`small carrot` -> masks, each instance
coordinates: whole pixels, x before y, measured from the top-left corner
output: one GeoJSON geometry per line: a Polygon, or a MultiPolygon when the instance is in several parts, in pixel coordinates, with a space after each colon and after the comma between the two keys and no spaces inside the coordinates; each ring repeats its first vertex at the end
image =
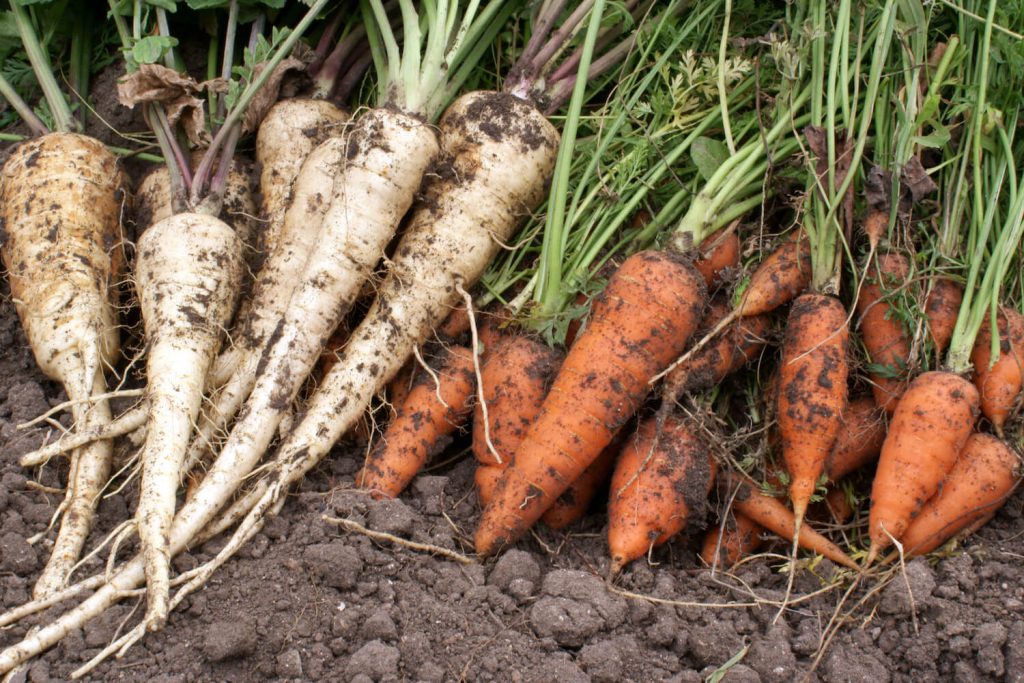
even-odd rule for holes
{"type": "Polygon", "coordinates": [[[608,510],[609,521],[608,534],[612,574],[617,573],[626,565],[643,556],[652,548],[663,544],[683,529],[692,517],[703,518],[716,467],[707,447],[685,422],[669,415],[659,430],[658,419],[652,418],[644,421],[635,435],[629,437],[617,461],[613,475],[608,510]]]}
{"type": "Polygon", "coordinates": [[[800,296],[793,305],[788,317],[780,366],[780,383],[777,398],[777,416],[784,460],[791,478],[789,490],[798,528],[841,428],[841,415],[846,408],[848,367],[846,352],[848,337],[845,309],[837,298],[809,293],[800,296]]]}
{"type": "Polygon", "coordinates": [[[921,555],[932,551],[960,532],[990,517],[1004,502],[1020,481],[1020,459],[1002,440],[983,433],[974,433],[969,437],[954,466],[947,476],[939,493],[926,503],[907,528],[902,540],[906,555],[921,555]]]}
{"type": "MultiPolygon", "coordinates": [[[[727,488],[739,486],[739,490],[733,499],[733,507],[754,522],[785,539],[792,539],[797,531],[797,521],[794,513],[778,499],[762,494],[751,482],[732,476],[724,479],[727,488]]],[[[837,546],[808,525],[804,525],[799,529],[798,546],[821,555],[840,565],[857,570],[857,564],[837,546]]]]}
{"type": "Polygon", "coordinates": [[[436,331],[437,336],[445,341],[455,340],[470,330],[470,323],[468,311],[464,303],[461,303],[453,308],[446,319],[436,331]]]}
{"type": "MultiPolygon", "coordinates": [[[[677,366],[666,378],[664,394],[671,403],[682,393],[693,393],[713,386],[755,358],[765,346],[772,318],[765,314],[758,314],[734,320],[717,339],[677,366]]],[[[707,329],[712,328],[730,312],[726,299],[716,297],[711,304],[705,318],[707,329]]]]}
{"type": "Polygon", "coordinates": [[[963,293],[961,286],[950,278],[938,277],[933,281],[931,289],[926,299],[925,310],[930,332],[936,351],[936,356],[941,359],[952,336],[955,327],[962,301],[963,293]]]}
{"type": "Polygon", "coordinates": [[[880,411],[870,397],[864,396],[850,400],[843,414],[838,435],[825,464],[825,475],[830,482],[836,482],[854,471],[876,459],[880,452],[886,436],[886,425],[880,411]]]}
{"type": "Polygon", "coordinates": [[[972,383],[953,373],[932,371],[924,373],[912,381],[893,414],[882,450],[872,488],[869,530],[871,543],[867,564],[871,563],[881,550],[889,546],[893,539],[900,540],[914,516],[937,491],[954,464],[973,428],[980,403],[978,391],[972,383]]]}
{"type": "Polygon", "coordinates": [[[409,484],[429,458],[445,445],[445,438],[461,426],[469,416],[475,383],[472,351],[465,347],[448,347],[439,378],[439,385],[430,377],[426,377],[411,390],[396,417],[385,432],[381,440],[368,456],[366,464],[357,479],[357,486],[369,491],[376,497],[395,497],[409,484]]]}
{"type": "Polygon", "coordinates": [[[562,361],[562,353],[531,337],[521,334],[503,336],[487,354],[481,373],[483,396],[487,409],[487,422],[484,418],[483,406],[479,404],[475,407],[473,430],[473,453],[481,464],[507,466],[513,455],[539,412],[550,385],[562,361]],[[497,451],[500,459],[492,452],[491,446],[497,451]],[[489,433],[490,445],[486,442],[489,433]]]}
{"type": "Polygon", "coordinates": [[[911,351],[910,341],[900,321],[893,316],[893,308],[885,298],[893,289],[902,286],[908,276],[910,268],[906,257],[898,253],[888,253],[879,256],[874,266],[869,268],[873,273],[864,284],[857,300],[856,309],[860,317],[859,322],[860,335],[869,354],[871,363],[880,369],[868,372],[872,382],[872,391],[878,404],[891,414],[895,408],[907,380],[907,362],[911,351]]]}
{"type": "Polygon", "coordinates": [[[479,554],[490,555],[518,539],[596,458],[635,411],[648,392],[650,380],[679,355],[698,323],[706,301],[706,287],[699,273],[678,255],[644,250],[629,257],[613,275],[602,294],[596,299],[591,319],[570,350],[538,416],[515,455],[490,504],[485,508],[476,536],[476,547],[479,554]]]}
{"type": "Polygon", "coordinates": [[[505,467],[498,465],[491,465],[479,463],[474,475],[474,482],[476,487],[478,500],[482,506],[486,506],[494,498],[494,494],[505,471],[505,467]]]}
{"type": "Polygon", "coordinates": [[[618,440],[614,440],[583,473],[552,505],[542,516],[541,521],[550,528],[556,530],[564,529],[583,518],[595,497],[608,482],[618,455],[618,440]]]}
{"type": "Polygon", "coordinates": [[[825,496],[823,502],[833,520],[838,524],[843,524],[853,516],[854,510],[850,503],[845,491],[840,486],[831,486],[825,496]]]}
{"type": "Polygon", "coordinates": [[[740,240],[735,231],[731,231],[726,228],[722,229],[708,236],[701,245],[699,258],[695,259],[694,266],[705,280],[710,291],[722,284],[729,271],[738,268],[740,256],[740,240]]]}
{"type": "Polygon", "coordinates": [[[709,566],[731,567],[743,558],[758,549],[763,542],[762,533],[766,530],[762,526],[736,510],[732,510],[723,523],[715,526],[706,533],[702,544],[701,559],[709,566]]]}
{"type": "Polygon", "coordinates": [[[972,351],[971,359],[975,369],[973,382],[979,391],[981,411],[989,419],[999,437],[1003,436],[1003,427],[1014,407],[1020,394],[1024,377],[1024,321],[1019,313],[1008,307],[1002,307],[997,317],[999,333],[999,356],[992,359],[992,333],[991,318],[987,316],[981,327],[972,351]]]}

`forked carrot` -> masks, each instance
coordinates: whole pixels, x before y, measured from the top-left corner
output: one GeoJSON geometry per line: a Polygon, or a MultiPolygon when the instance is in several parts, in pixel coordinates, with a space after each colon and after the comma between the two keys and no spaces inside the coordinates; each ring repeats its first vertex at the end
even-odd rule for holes
{"type": "Polygon", "coordinates": [[[798,528],[842,425],[840,417],[846,408],[848,368],[846,353],[848,334],[845,309],[837,298],[808,292],[800,296],[790,310],[782,350],[777,416],[784,460],[791,478],[789,490],[798,528]]]}
{"type": "Polygon", "coordinates": [[[902,254],[891,252],[879,256],[876,262],[868,267],[869,274],[857,300],[856,309],[859,316],[859,331],[872,363],[878,369],[867,372],[872,382],[871,388],[877,404],[891,414],[904,390],[907,379],[907,363],[911,350],[910,341],[899,319],[894,316],[894,309],[886,299],[888,294],[905,283],[910,269],[907,259],[902,254]]]}
{"type": "Polygon", "coordinates": [[[446,437],[464,424],[470,412],[475,380],[472,351],[465,347],[452,346],[447,349],[442,367],[438,373],[438,383],[428,376],[411,389],[402,407],[376,446],[369,454],[363,470],[357,478],[357,485],[377,497],[395,497],[405,489],[429,458],[446,445],[446,437]]]}
{"type": "MultiPolygon", "coordinates": [[[[754,522],[785,539],[792,539],[798,530],[794,513],[778,499],[763,494],[750,482],[735,476],[723,478],[727,490],[739,486],[740,489],[732,499],[734,508],[754,522]]],[[[840,565],[857,570],[857,564],[837,546],[808,525],[801,525],[798,541],[798,546],[821,555],[840,565]]]]}
{"type": "Polygon", "coordinates": [[[992,358],[992,333],[991,318],[986,316],[978,335],[970,357],[974,366],[974,383],[979,392],[981,411],[992,424],[998,435],[1002,437],[1004,424],[1018,401],[1024,378],[1024,321],[1019,313],[1008,307],[1001,307],[997,317],[999,333],[999,354],[997,358],[992,358]]]}
{"type": "Polygon", "coordinates": [[[703,517],[716,469],[707,447],[684,421],[669,415],[659,431],[658,419],[652,417],[642,423],[636,434],[628,437],[616,464],[612,479],[608,510],[609,521],[608,534],[612,574],[617,573],[625,566],[665,542],[685,528],[692,515],[703,517]]]}
{"type": "Polygon", "coordinates": [[[917,512],[936,493],[955,462],[971,432],[977,416],[980,398],[976,388],[971,382],[953,373],[932,371],[924,373],[913,380],[901,399],[891,419],[887,436],[883,445],[872,489],[869,531],[871,543],[867,563],[871,563],[883,549],[889,546],[893,539],[900,540],[917,512]]]}
{"type": "Polygon", "coordinates": [[[834,445],[826,460],[824,473],[830,482],[836,482],[878,457],[886,435],[886,425],[880,410],[869,396],[862,396],[849,401],[846,409],[843,413],[839,431],[834,445]]]}
{"type": "Polygon", "coordinates": [[[606,448],[571,486],[560,496],[555,501],[542,517],[541,521],[550,528],[556,530],[564,529],[583,518],[596,496],[608,482],[619,451],[617,438],[606,448]]]}
{"type": "Polygon", "coordinates": [[[596,299],[591,319],[571,349],[534,424],[517,451],[491,503],[485,508],[476,536],[477,553],[489,556],[518,539],[595,459],[636,410],[648,391],[650,379],[677,357],[698,325],[706,300],[706,287],[700,274],[682,258],[665,252],[643,251],[630,256],[614,274],[602,294],[596,299]]]}
{"type": "Polygon", "coordinates": [[[743,558],[758,549],[763,542],[762,534],[766,529],[739,511],[733,510],[724,522],[709,529],[704,537],[701,554],[701,558],[708,566],[731,567],[743,558]]]}
{"type": "Polygon", "coordinates": [[[932,551],[960,532],[988,519],[1004,502],[1020,481],[1020,459],[1002,440],[983,433],[974,433],[969,437],[954,466],[947,476],[939,493],[927,502],[907,528],[902,540],[906,555],[921,555],[932,551]]]}

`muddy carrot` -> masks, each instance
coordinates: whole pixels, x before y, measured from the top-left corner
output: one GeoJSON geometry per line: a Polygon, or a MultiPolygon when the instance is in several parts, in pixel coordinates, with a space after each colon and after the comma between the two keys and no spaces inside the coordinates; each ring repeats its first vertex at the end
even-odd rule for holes
{"type": "Polygon", "coordinates": [[[938,358],[941,358],[952,337],[963,298],[963,290],[957,282],[948,278],[939,277],[934,280],[925,305],[925,311],[929,329],[938,358]]]}
{"type": "Polygon", "coordinates": [[[835,482],[877,458],[886,436],[886,425],[881,412],[870,397],[864,396],[850,400],[843,413],[838,435],[825,464],[825,475],[830,482],[835,482]]]}
{"type": "Polygon", "coordinates": [[[1005,423],[1013,409],[1021,392],[1024,369],[1024,320],[1020,314],[1008,307],[1001,307],[997,320],[999,332],[998,349],[999,353],[997,359],[992,356],[992,330],[990,317],[985,318],[973,348],[971,358],[974,368],[974,383],[979,392],[981,411],[992,424],[998,435],[1002,436],[1005,423]]]}
{"type": "Polygon", "coordinates": [[[472,351],[464,347],[448,347],[441,370],[437,373],[438,383],[424,373],[422,381],[412,388],[397,415],[385,432],[380,441],[368,456],[363,470],[357,480],[358,487],[369,491],[376,497],[395,497],[408,485],[430,457],[447,445],[446,438],[465,422],[471,410],[471,400],[475,386],[472,351]]]}
{"type": "Polygon", "coordinates": [[[869,266],[868,281],[864,283],[857,301],[856,309],[859,316],[859,332],[870,357],[871,363],[880,369],[868,372],[877,404],[891,414],[904,390],[907,376],[907,363],[910,353],[910,341],[900,320],[894,315],[895,310],[886,298],[886,294],[903,285],[909,273],[909,265],[905,256],[897,253],[889,253],[879,256],[876,263],[869,266]]]}
{"type": "Polygon", "coordinates": [[[615,439],[583,473],[552,505],[542,516],[541,521],[551,529],[559,530],[567,527],[583,518],[596,496],[607,483],[618,455],[618,439],[615,439]]]}
{"type": "Polygon", "coordinates": [[[706,533],[702,545],[701,558],[708,566],[731,567],[743,558],[757,550],[763,542],[762,535],[766,529],[740,512],[733,510],[724,523],[715,526],[706,533]]]}

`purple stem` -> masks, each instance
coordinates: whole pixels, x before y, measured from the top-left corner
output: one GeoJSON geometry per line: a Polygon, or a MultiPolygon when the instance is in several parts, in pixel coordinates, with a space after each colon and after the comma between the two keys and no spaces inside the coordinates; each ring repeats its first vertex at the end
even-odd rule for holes
{"type": "Polygon", "coordinates": [[[360,24],[357,28],[343,38],[322,64],[322,68],[314,75],[316,96],[327,96],[337,81],[339,73],[343,73],[341,68],[352,53],[359,47],[361,42],[365,42],[366,36],[365,27],[360,24]]]}
{"type": "MultiPolygon", "coordinates": [[[[622,59],[633,47],[635,43],[635,34],[620,43],[600,57],[592,62],[586,76],[587,80],[594,79],[605,73],[618,64],[622,59]]],[[[578,74],[574,73],[559,80],[552,82],[547,89],[547,96],[544,109],[545,114],[552,114],[564,105],[571,96],[578,74]]]]}
{"type": "Polygon", "coordinates": [[[261,12],[252,23],[249,37],[248,48],[252,53],[255,49],[258,38],[264,31],[266,20],[266,15],[261,12]]]}
{"type": "Polygon", "coordinates": [[[551,34],[550,38],[536,56],[530,60],[530,73],[539,74],[547,63],[563,48],[566,42],[573,34],[576,28],[588,14],[595,0],[583,0],[559,28],[551,34]]]}
{"type": "Polygon", "coordinates": [[[223,196],[237,143],[240,137],[241,128],[241,124],[236,124],[232,127],[228,137],[224,144],[223,151],[219,156],[219,160],[217,170],[210,184],[210,195],[214,195],[219,199],[223,196]]]}
{"type": "Polygon", "coordinates": [[[372,55],[367,47],[352,64],[345,69],[343,77],[337,81],[334,89],[331,94],[332,101],[344,103],[348,102],[356,86],[361,80],[366,71],[372,62],[372,55]]]}
{"type": "Polygon", "coordinates": [[[544,41],[549,34],[554,23],[558,16],[565,7],[567,0],[550,0],[543,4],[535,22],[532,34],[519,58],[519,62],[524,64],[533,59],[542,46],[544,41]]]}
{"type": "Polygon", "coordinates": [[[343,11],[338,11],[326,26],[314,52],[314,58],[307,67],[307,71],[310,75],[315,77],[326,59],[330,49],[340,28],[343,18],[343,11]]]}
{"type": "MultiPolygon", "coordinates": [[[[583,49],[580,45],[550,76],[548,81],[558,81],[575,73],[582,58],[583,49]]],[[[595,45],[594,53],[598,54],[621,35],[625,28],[619,24],[601,33],[595,45]]],[[[650,7],[654,0],[648,0],[641,6],[629,12],[636,23],[650,7]]],[[[636,5],[636,0],[625,3],[628,8],[636,5]]]]}

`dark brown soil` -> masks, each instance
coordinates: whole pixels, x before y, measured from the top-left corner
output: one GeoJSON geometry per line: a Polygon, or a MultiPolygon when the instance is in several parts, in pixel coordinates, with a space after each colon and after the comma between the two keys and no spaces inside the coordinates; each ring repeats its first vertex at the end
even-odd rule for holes
{"type": "MultiPolygon", "coordinates": [[[[400,501],[374,503],[349,490],[361,456],[353,447],[343,447],[292,496],[281,515],[176,613],[162,633],[147,636],[120,660],[107,661],[87,681],[452,681],[698,681],[742,653],[723,681],[797,681],[812,665],[823,629],[842,593],[836,589],[790,607],[776,624],[776,602],[784,595],[785,579],[778,560],[760,559],[730,578],[699,568],[694,539],[681,538],[628,570],[612,590],[602,578],[608,565],[602,514],[594,514],[567,534],[546,532],[521,544],[492,563],[467,565],[380,543],[324,523],[323,513],[350,518],[370,528],[465,552],[479,510],[472,489],[472,461],[464,458],[419,478],[400,501]],[[619,588],[688,605],[657,604],[615,592],[619,588]]],[[[1024,615],[1022,498],[1018,494],[964,550],[934,561],[918,560],[865,605],[833,641],[811,681],[1024,681],[1024,615]]],[[[3,610],[25,602],[47,552],[45,540],[32,547],[24,540],[45,528],[60,497],[31,487],[30,480],[58,487],[64,475],[61,465],[28,473],[15,460],[44,438],[44,430],[18,431],[14,425],[35,416],[63,397],[36,369],[5,291],[0,311],[0,592],[3,610]]],[[[37,683],[65,679],[139,615],[137,602],[129,600],[68,638],[13,679],[37,683]]],[[[128,516],[135,503],[131,488],[106,498],[101,505],[101,534],[128,516]]],[[[833,568],[827,561],[797,575],[795,595],[821,590],[833,568]]],[[[214,541],[174,561],[179,572],[209,559],[220,546],[214,541]]],[[[14,643],[46,615],[0,632],[0,646],[14,643]]],[[[100,569],[99,559],[84,566],[81,576],[100,569]]]]}

